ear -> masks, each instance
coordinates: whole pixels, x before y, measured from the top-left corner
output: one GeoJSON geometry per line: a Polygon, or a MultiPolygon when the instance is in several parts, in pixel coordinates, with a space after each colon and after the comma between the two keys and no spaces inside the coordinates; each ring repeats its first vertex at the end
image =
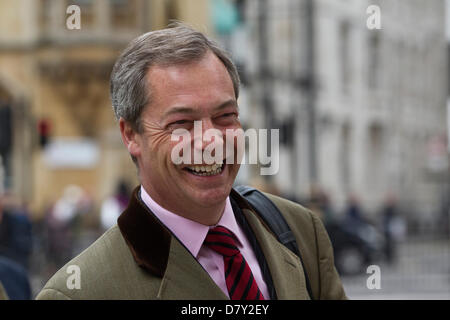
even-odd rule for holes
{"type": "Polygon", "coordinates": [[[119,124],[122,140],[124,144],[128,150],[130,154],[136,158],[140,156],[141,152],[141,138],[139,134],[132,128],[131,124],[122,118],[119,119],[119,124]]]}

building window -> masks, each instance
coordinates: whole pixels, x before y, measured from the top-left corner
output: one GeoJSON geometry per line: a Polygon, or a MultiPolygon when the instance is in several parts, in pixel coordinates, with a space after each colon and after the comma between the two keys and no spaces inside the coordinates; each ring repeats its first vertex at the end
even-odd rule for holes
{"type": "Polygon", "coordinates": [[[136,27],[138,13],[137,12],[137,0],[111,0],[111,24],[114,29],[131,29],[136,27]]]}
{"type": "Polygon", "coordinates": [[[379,71],[378,73],[379,67],[380,45],[380,41],[378,33],[374,32],[369,38],[368,49],[369,50],[368,55],[368,68],[367,75],[368,85],[369,89],[376,89],[378,86],[379,71]]]}
{"type": "Polygon", "coordinates": [[[81,25],[82,29],[88,28],[92,28],[95,22],[95,12],[94,1],[92,0],[69,0],[71,1],[67,1],[67,6],[72,5],[76,5],[80,7],[81,15],[81,25]]]}
{"type": "Polygon", "coordinates": [[[350,43],[350,32],[351,30],[349,21],[344,21],[340,23],[339,32],[340,39],[339,43],[340,71],[341,78],[340,76],[342,90],[346,95],[349,91],[349,88],[351,84],[351,59],[350,54],[351,50],[350,43]]]}
{"type": "Polygon", "coordinates": [[[367,155],[368,155],[366,163],[367,167],[366,169],[367,177],[367,189],[374,193],[381,192],[382,181],[384,169],[383,170],[383,165],[386,165],[383,160],[385,153],[383,149],[383,129],[380,124],[376,123],[371,123],[368,128],[368,148],[367,155]]]}
{"type": "Polygon", "coordinates": [[[341,183],[343,188],[346,193],[350,192],[351,178],[351,165],[350,161],[351,153],[351,127],[349,123],[344,123],[342,127],[341,136],[341,145],[339,157],[341,178],[341,183]]]}
{"type": "Polygon", "coordinates": [[[45,32],[47,32],[51,27],[51,21],[52,9],[51,4],[52,6],[52,0],[40,0],[40,4],[39,9],[40,7],[40,13],[39,22],[41,30],[45,32]]]}

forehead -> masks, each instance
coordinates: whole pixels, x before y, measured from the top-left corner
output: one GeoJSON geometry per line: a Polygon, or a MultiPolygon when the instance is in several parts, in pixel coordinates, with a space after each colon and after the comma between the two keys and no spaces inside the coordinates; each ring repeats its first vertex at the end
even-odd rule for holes
{"type": "Polygon", "coordinates": [[[207,52],[201,59],[189,63],[166,66],[153,66],[149,68],[147,75],[147,84],[150,90],[151,109],[156,109],[159,113],[163,113],[173,107],[179,107],[206,108],[213,107],[226,101],[235,98],[235,94],[231,78],[226,68],[219,58],[211,52],[207,52]]]}

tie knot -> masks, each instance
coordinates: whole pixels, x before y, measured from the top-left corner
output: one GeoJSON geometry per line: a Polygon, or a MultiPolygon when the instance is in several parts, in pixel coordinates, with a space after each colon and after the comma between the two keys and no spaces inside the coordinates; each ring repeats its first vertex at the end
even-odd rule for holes
{"type": "Polygon", "coordinates": [[[222,226],[217,226],[217,227],[210,229],[205,239],[204,245],[206,245],[218,253],[224,256],[230,257],[235,255],[240,252],[236,244],[236,239],[234,235],[231,231],[226,228],[222,226]]]}

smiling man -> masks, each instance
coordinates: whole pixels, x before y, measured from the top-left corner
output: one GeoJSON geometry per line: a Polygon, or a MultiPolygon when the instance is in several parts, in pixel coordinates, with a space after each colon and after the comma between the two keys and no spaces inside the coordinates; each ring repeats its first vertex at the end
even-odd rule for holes
{"type": "Polygon", "coordinates": [[[312,297],[319,299],[340,299],[346,297],[334,265],[332,247],[321,222],[315,215],[301,206],[280,198],[267,195],[282,213],[292,230],[302,253],[303,261],[278,241],[272,232],[244,198],[232,188],[239,166],[237,138],[232,137],[232,157],[228,148],[223,147],[228,135],[241,128],[237,101],[239,93],[239,78],[236,68],[226,53],[203,34],[183,25],[177,25],[171,28],[147,33],[132,41],[117,60],[111,76],[111,97],[123,142],[137,167],[141,185],[135,189],[128,208],[121,214],[117,224],[55,274],[40,293],[37,299],[238,299],[257,300],[280,299],[312,299],[307,289],[307,273],[311,286],[312,297]],[[180,154],[184,161],[173,161],[173,150],[180,142],[179,132],[187,133],[188,139],[181,140],[194,150],[190,155],[180,154]],[[212,146],[224,154],[213,163],[194,157],[212,146]],[[67,286],[69,278],[74,279],[67,269],[74,264],[79,267],[78,286],[67,286]],[[213,131],[213,135],[205,139],[206,133],[213,131]]]}
{"type": "MultiPolygon", "coordinates": [[[[229,194],[239,168],[238,161],[218,167],[204,164],[195,165],[192,157],[188,164],[174,165],[172,157],[172,149],[178,141],[170,141],[174,130],[182,128],[193,132],[195,120],[201,122],[203,130],[213,128],[223,131],[223,137],[226,133],[225,130],[241,128],[238,117],[237,99],[231,78],[225,66],[213,52],[207,51],[197,60],[169,66],[157,65],[149,68],[147,75],[147,82],[151,92],[151,105],[141,113],[139,131],[134,130],[133,125],[121,117],[119,121],[123,139],[131,155],[136,158],[144,191],[148,193],[154,201],[173,213],[205,225],[213,225],[219,221],[225,206],[225,201],[229,194]],[[191,169],[193,165],[210,174],[204,175],[191,169]],[[215,174],[211,174],[213,167],[215,174]]],[[[203,150],[207,144],[203,139],[192,134],[193,148],[203,150]]]]}

